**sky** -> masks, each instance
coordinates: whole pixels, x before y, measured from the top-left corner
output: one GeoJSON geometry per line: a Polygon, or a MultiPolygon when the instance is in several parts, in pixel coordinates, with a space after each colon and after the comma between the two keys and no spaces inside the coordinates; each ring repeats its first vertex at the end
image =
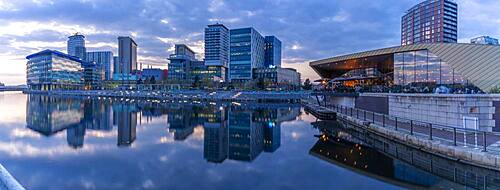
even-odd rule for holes
{"type": "MultiPolygon", "coordinates": [[[[405,11],[421,0],[251,0],[75,0],[0,0],[0,65],[0,81],[8,85],[25,84],[26,56],[45,49],[51,49],[66,52],[67,37],[77,32],[85,34],[87,51],[110,50],[117,54],[117,36],[132,36],[138,44],[138,57],[144,68],[151,66],[157,68],[167,68],[168,61],[166,57],[174,52],[174,44],[181,43],[186,44],[198,53],[197,57],[202,59],[204,50],[203,32],[206,25],[220,22],[229,28],[254,27],[263,35],[275,35],[283,42],[282,66],[295,68],[302,73],[302,79],[308,78],[315,79],[319,78],[308,65],[310,61],[367,50],[400,45],[400,20],[405,11]]],[[[456,0],[459,5],[459,42],[467,43],[470,38],[483,35],[500,38],[500,0],[456,0]]]]}

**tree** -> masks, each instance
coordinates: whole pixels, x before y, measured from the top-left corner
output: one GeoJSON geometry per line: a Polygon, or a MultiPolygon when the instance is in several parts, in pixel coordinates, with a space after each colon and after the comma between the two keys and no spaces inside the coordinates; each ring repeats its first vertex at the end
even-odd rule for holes
{"type": "Polygon", "coordinates": [[[305,90],[311,90],[312,89],[312,85],[309,78],[308,78],[304,81],[303,88],[305,90]]]}
{"type": "Polygon", "coordinates": [[[256,85],[259,90],[264,90],[266,88],[266,84],[263,78],[259,78],[256,85]]]}
{"type": "Polygon", "coordinates": [[[154,76],[153,75],[150,79],[150,84],[156,84],[156,80],[154,76]]]}
{"type": "Polygon", "coordinates": [[[198,75],[196,75],[194,79],[193,86],[193,87],[197,88],[195,87],[199,87],[198,86],[200,79],[198,75]]]}
{"type": "Polygon", "coordinates": [[[497,87],[492,88],[490,91],[491,94],[496,94],[500,93],[500,87],[497,86],[497,87]]]}

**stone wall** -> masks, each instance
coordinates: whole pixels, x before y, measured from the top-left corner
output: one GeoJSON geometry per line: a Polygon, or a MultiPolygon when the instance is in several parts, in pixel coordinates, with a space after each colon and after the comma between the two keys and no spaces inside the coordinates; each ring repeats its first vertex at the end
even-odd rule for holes
{"type": "Polygon", "coordinates": [[[389,114],[389,101],[387,96],[383,95],[379,96],[373,95],[364,96],[362,93],[360,96],[356,98],[355,102],[355,106],[356,108],[370,111],[383,114],[389,114]]]}
{"type": "Polygon", "coordinates": [[[355,102],[356,98],[354,97],[349,97],[331,96],[326,98],[329,99],[326,101],[330,104],[337,105],[341,105],[347,107],[355,107],[355,102]]]}
{"type": "Polygon", "coordinates": [[[463,122],[464,116],[478,118],[478,121],[480,130],[492,131],[496,125],[496,121],[500,119],[494,117],[496,112],[495,106],[492,102],[500,100],[500,96],[496,95],[466,95],[444,94],[363,94],[364,97],[369,96],[377,97],[384,96],[388,97],[389,111],[389,115],[408,119],[455,127],[464,127],[463,122]]]}

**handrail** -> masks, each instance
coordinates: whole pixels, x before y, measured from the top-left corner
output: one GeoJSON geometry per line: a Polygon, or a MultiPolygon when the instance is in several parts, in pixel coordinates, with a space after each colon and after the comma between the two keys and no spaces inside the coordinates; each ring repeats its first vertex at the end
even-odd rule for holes
{"type": "Polygon", "coordinates": [[[457,146],[459,138],[464,140],[464,145],[470,144],[469,139],[473,139],[476,147],[479,145],[483,146],[482,151],[487,152],[487,138],[493,136],[498,138],[494,140],[500,141],[500,132],[492,132],[451,126],[416,120],[394,116],[356,108],[339,105],[324,105],[324,107],[330,108],[337,112],[351,117],[378,124],[385,128],[388,127],[392,127],[396,130],[404,130],[409,131],[411,135],[419,134],[420,135],[428,136],[430,140],[436,139],[440,141],[443,140],[443,135],[445,141],[453,141],[453,145],[457,146]],[[446,139],[446,133],[451,133],[449,137],[453,139],[446,139]],[[441,134],[432,134],[437,132],[441,134]],[[473,138],[468,136],[473,135],[473,138]]]}

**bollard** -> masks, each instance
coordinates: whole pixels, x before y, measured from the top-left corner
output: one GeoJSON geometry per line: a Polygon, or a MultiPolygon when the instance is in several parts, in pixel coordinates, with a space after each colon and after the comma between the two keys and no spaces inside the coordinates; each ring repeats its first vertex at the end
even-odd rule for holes
{"type": "Polygon", "coordinates": [[[453,130],[453,134],[454,146],[457,146],[457,138],[456,129],[454,126],[453,130]]]}
{"type": "Polygon", "coordinates": [[[398,128],[398,121],[396,116],[395,118],[395,129],[397,132],[398,128]]]}
{"type": "Polygon", "coordinates": [[[363,110],[364,114],[364,121],[366,121],[366,110],[363,110]]]}
{"type": "Polygon", "coordinates": [[[410,120],[410,134],[413,135],[413,120],[410,120]]]}
{"type": "Polygon", "coordinates": [[[433,140],[432,135],[432,124],[429,124],[429,140],[433,140]]]}
{"type": "Polygon", "coordinates": [[[375,114],[376,113],[372,112],[372,123],[375,123],[375,114]]]}
{"type": "Polygon", "coordinates": [[[382,124],[384,128],[385,126],[385,115],[382,115],[382,124]]]}
{"type": "Polygon", "coordinates": [[[486,133],[487,132],[483,131],[483,152],[486,152],[487,150],[486,137],[486,133]]]}

